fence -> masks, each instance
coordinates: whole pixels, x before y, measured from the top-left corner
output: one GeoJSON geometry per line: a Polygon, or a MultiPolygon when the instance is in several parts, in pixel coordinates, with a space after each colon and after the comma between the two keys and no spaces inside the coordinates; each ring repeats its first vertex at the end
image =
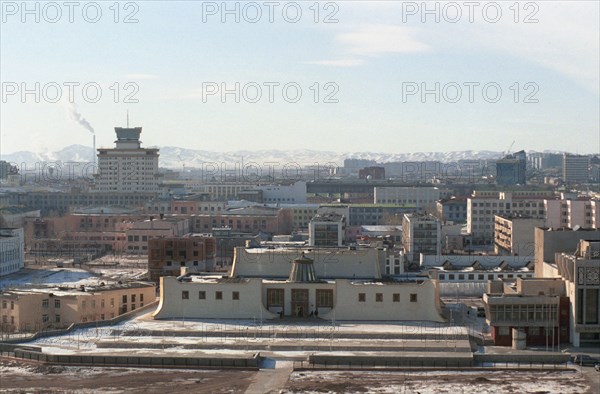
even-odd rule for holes
{"type": "Polygon", "coordinates": [[[575,369],[575,366],[569,362],[552,363],[536,362],[486,362],[484,363],[473,360],[469,362],[462,362],[455,360],[424,360],[416,359],[376,360],[348,359],[344,360],[324,360],[318,363],[316,360],[302,361],[293,361],[293,367],[295,371],[310,370],[408,370],[422,371],[447,369],[454,370],[479,370],[483,371],[506,370],[544,370],[569,371],[575,369]]]}
{"type": "Polygon", "coordinates": [[[14,345],[0,344],[0,356],[15,358],[43,363],[78,366],[113,367],[124,367],[175,368],[220,369],[224,368],[231,369],[237,369],[258,370],[261,357],[258,352],[249,357],[226,357],[222,358],[214,357],[174,357],[161,355],[153,356],[117,356],[95,355],[59,355],[42,353],[33,347],[14,345]]]}

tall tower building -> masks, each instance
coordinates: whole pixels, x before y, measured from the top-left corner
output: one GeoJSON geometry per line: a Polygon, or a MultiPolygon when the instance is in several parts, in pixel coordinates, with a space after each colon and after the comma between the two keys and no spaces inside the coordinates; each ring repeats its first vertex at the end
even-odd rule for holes
{"type": "Polygon", "coordinates": [[[565,154],[563,156],[563,181],[567,183],[588,182],[590,177],[590,173],[589,168],[590,164],[590,160],[589,156],[565,154]]]}
{"type": "Polygon", "coordinates": [[[94,191],[99,192],[137,192],[150,193],[159,191],[159,181],[161,176],[158,170],[159,148],[142,148],[140,138],[142,127],[127,128],[115,127],[117,138],[114,149],[98,148],[98,171],[95,182],[94,191]]]}

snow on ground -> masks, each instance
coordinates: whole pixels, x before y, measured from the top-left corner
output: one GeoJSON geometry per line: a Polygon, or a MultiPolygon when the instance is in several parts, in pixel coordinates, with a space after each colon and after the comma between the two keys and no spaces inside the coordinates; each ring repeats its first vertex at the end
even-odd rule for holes
{"type": "Polygon", "coordinates": [[[429,372],[406,371],[402,372],[369,372],[314,371],[294,372],[290,377],[288,387],[282,392],[289,393],[295,392],[310,393],[363,392],[384,394],[409,393],[431,394],[444,393],[490,394],[505,393],[551,393],[572,394],[585,392],[589,386],[581,375],[572,371],[469,371],[465,372],[436,370],[429,372]]]}
{"type": "Polygon", "coordinates": [[[17,273],[3,277],[0,281],[0,288],[19,287],[29,287],[38,285],[49,286],[62,286],[77,287],[81,285],[98,285],[103,279],[83,269],[69,268],[47,268],[45,269],[25,269],[17,273]]]}

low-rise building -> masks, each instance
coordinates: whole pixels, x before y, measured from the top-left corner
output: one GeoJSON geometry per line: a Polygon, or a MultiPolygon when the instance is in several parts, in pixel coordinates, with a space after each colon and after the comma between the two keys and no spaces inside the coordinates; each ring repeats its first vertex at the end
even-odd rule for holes
{"type": "Polygon", "coordinates": [[[302,318],[313,316],[329,320],[418,320],[442,322],[441,309],[435,281],[426,279],[400,281],[382,280],[381,267],[385,262],[383,255],[376,249],[353,250],[329,248],[253,249],[238,248],[230,276],[206,276],[192,275],[178,278],[168,277],[161,278],[160,306],[153,315],[155,319],[170,318],[224,318],[269,319],[287,316],[302,318]]]}
{"type": "Polygon", "coordinates": [[[7,275],[18,271],[24,267],[24,233],[22,228],[0,228],[0,276],[7,275]]]}
{"type": "Polygon", "coordinates": [[[39,331],[50,327],[57,328],[67,327],[72,324],[106,320],[111,319],[155,301],[156,297],[155,285],[150,283],[142,282],[106,284],[97,286],[82,286],[78,288],[56,287],[47,287],[31,289],[16,289],[0,292],[0,326],[4,332],[24,332],[39,331]]]}
{"type": "Polygon", "coordinates": [[[525,279],[518,278],[516,282],[500,281],[491,281],[487,293],[483,296],[486,312],[487,323],[492,327],[492,337],[495,345],[521,348],[525,346],[556,345],[569,342],[569,299],[566,295],[564,281],[559,278],[547,278],[525,279]]]}

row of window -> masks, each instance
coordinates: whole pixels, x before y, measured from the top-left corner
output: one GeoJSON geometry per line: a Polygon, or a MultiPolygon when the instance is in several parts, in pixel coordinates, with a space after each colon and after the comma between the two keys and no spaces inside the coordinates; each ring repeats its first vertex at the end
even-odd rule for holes
{"type": "MultiPolygon", "coordinates": [[[[384,294],[382,293],[375,293],[375,302],[384,302],[384,294]]],[[[411,293],[409,297],[410,302],[417,302],[419,296],[415,293],[411,293]]],[[[366,302],[366,293],[359,293],[358,296],[358,302],[366,302]]],[[[393,293],[392,296],[392,302],[400,302],[400,293],[393,293]]]]}
{"type": "Polygon", "coordinates": [[[518,273],[512,274],[513,273],[506,274],[442,274],[438,274],[438,280],[446,280],[446,278],[449,280],[468,280],[470,281],[475,280],[475,275],[477,275],[477,280],[494,280],[494,278],[502,279],[506,277],[508,279],[525,277],[523,278],[529,278],[533,277],[533,273],[518,273]]]}
{"type": "MultiPolygon", "coordinates": [[[[181,296],[182,300],[187,300],[191,297],[189,291],[182,291],[181,296]]],[[[215,300],[223,300],[223,291],[215,291],[215,300]]],[[[240,295],[238,291],[233,291],[231,294],[231,299],[234,300],[238,300],[240,299],[240,295]]],[[[198,294],[198,299],[202,300],[206,300],[206,291],[199,291],[198,294]]]]}

